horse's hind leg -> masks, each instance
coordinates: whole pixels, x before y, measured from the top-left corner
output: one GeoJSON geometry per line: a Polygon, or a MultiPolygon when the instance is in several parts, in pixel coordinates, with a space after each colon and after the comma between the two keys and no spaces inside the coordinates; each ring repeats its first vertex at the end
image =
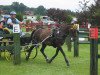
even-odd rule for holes
{"type": "Polygon", "coordinates": [[[35,46],[33,45],[29,48],[28,53],[27,57],[26,55],[26,60],[28,60],[32,51],[35,46]]]}
{"type": "Polygon", "coordinates": [[[69,62],[68,59],[67,59],[65,54],[62,48],[60,47],[58,47],[62,54],[63,54],[65,61],[67,64],[67,66],[69,66],[69,62]]]}
{"type": "Polygon", "coordinates": [[[44,57],[45,57],[46,61],[48,61],[49,60],[45,53],[44,52],[45,47],[46,49],[46,45],[44,44],[42,44],[42,48],[40,50],[44,57]]]}
{"type": "Polygon", "coordinates": [[[53,62],[51,61],[54,60],[54,58],[58,55],[59,49],[57,47],[55,55],[47,62],[49,63],[53,62]]]}

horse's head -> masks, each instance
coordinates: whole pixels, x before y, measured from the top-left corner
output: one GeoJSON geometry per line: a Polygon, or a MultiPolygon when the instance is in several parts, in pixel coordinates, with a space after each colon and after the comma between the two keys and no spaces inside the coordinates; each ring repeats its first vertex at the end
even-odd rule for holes
{"type": "Polygon", "coordinates": [[[78,25],[62,25],[60,28],[63,34],[64,33],[66,36],[69,35],[74,38],[75,37],[77,36],[77,31],[78,25]]]}
{"type": "Polygon", "coordinates": [[[63,44],[65,40],[68,35],[72,37],[74,39],[77,35],[77,26],[73,25],[75,26],[67,25],[63,25],[57,29],[54,29],[54,33],[53,31],[54,35],[53,33],[54,36],[53,36],[55,40],[57,46],[58,45],[62,45],[63,44]]]}

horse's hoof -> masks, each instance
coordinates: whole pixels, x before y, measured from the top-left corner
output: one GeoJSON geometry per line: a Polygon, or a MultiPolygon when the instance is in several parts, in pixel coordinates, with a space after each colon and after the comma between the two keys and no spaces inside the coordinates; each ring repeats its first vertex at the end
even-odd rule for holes
{"type": "Polygon", "coordinates": [[[51,63],[53,61],[49,60],[48,61],[47,63],[51,63]]]}
{"type": "Polygon", "coordinates": [[[49,59],[46,59],[47,64],[49,61],[49,59]]]}
{"type": "Polygon", "coordinates": [[[45,62],[50,63],[51,63],[49,59],[48,61],[45,62]]]}
{"type": "Polygon", "coordinates": [[[47,57],[46,62],[49,63],[49,58],[48,59],[47,57]]]}

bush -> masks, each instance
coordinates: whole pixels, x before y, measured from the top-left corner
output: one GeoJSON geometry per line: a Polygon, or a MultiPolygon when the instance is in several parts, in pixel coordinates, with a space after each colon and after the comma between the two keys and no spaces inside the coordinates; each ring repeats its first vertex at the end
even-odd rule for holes
{"type": "Polygon", "coordinates": [[[71,24],[72,18],[73,20],[72,16],[68,15],[66,21],[68,24],[71,24]]]}
{"type": "Polygon", "coordinates": [[[17,13],[16,17],[19,21],[23,21],[23,14],[21,13],[17,13]]]}

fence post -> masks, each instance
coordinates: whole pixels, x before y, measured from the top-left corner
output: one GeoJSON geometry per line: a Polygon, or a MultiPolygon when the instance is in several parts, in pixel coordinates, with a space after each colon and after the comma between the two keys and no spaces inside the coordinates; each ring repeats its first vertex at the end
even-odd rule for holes
{"type": "Polygon", "coordinates": [[[98,75],[98,28],[90,28],[90,43],[91,41],[90,46],[90,75],[98,75]]]}
{"type": "Polygon", "coordinates": [[[79,40],[79,35],[77,30],[77,35],[74,40],[74,57],[78,57],[79,55],[79,42],[78,44],[79,40]]]}
{"type": "Polygon", "coordinates": [[[21,49],[20,44],[20,34],[19,33],[15,33],[13,34],[14,46],[14,60],[13,60],[15,65],[18,64],[22,63],[21,62],[21,58],[20,54],[21,50],[20,52],[21,49]]]}
{"type": "Polygon", "coordinates": [[[14,64],[17,65],[15,64],[20,64],[21,62],[21,56],[20,55],[21,51],[19,50],[21,50],[20,43],[20,28],[19,24],[14,24],[13,27],[13,34],[14,46],[14,64]]]}
{"type": "Polygon", "coordinates": [[[98,42],[97,44],[98,41],[94,39],[91,39],[90,50],[90,75],[98,75],[98,42]]]}
{"type": "MultiPolygon", "coordinates": [[[[1,48],[0,50],[0,59],[1,57],[1,48]]],[[[3,43],[0,43],[0,47],[1,45],[3,43]]],[[[0,40],[1,42],[1,38],[0,40]]]]}
{"type": "Polygon", "coordinates": [[[0,12],[0,22],[1,20],[1,10],[0,12]]]}
{"type": "Polygon", "coordinates": [[[1,57],[1,50],[0,52],[0,59],[1,57]]]}

